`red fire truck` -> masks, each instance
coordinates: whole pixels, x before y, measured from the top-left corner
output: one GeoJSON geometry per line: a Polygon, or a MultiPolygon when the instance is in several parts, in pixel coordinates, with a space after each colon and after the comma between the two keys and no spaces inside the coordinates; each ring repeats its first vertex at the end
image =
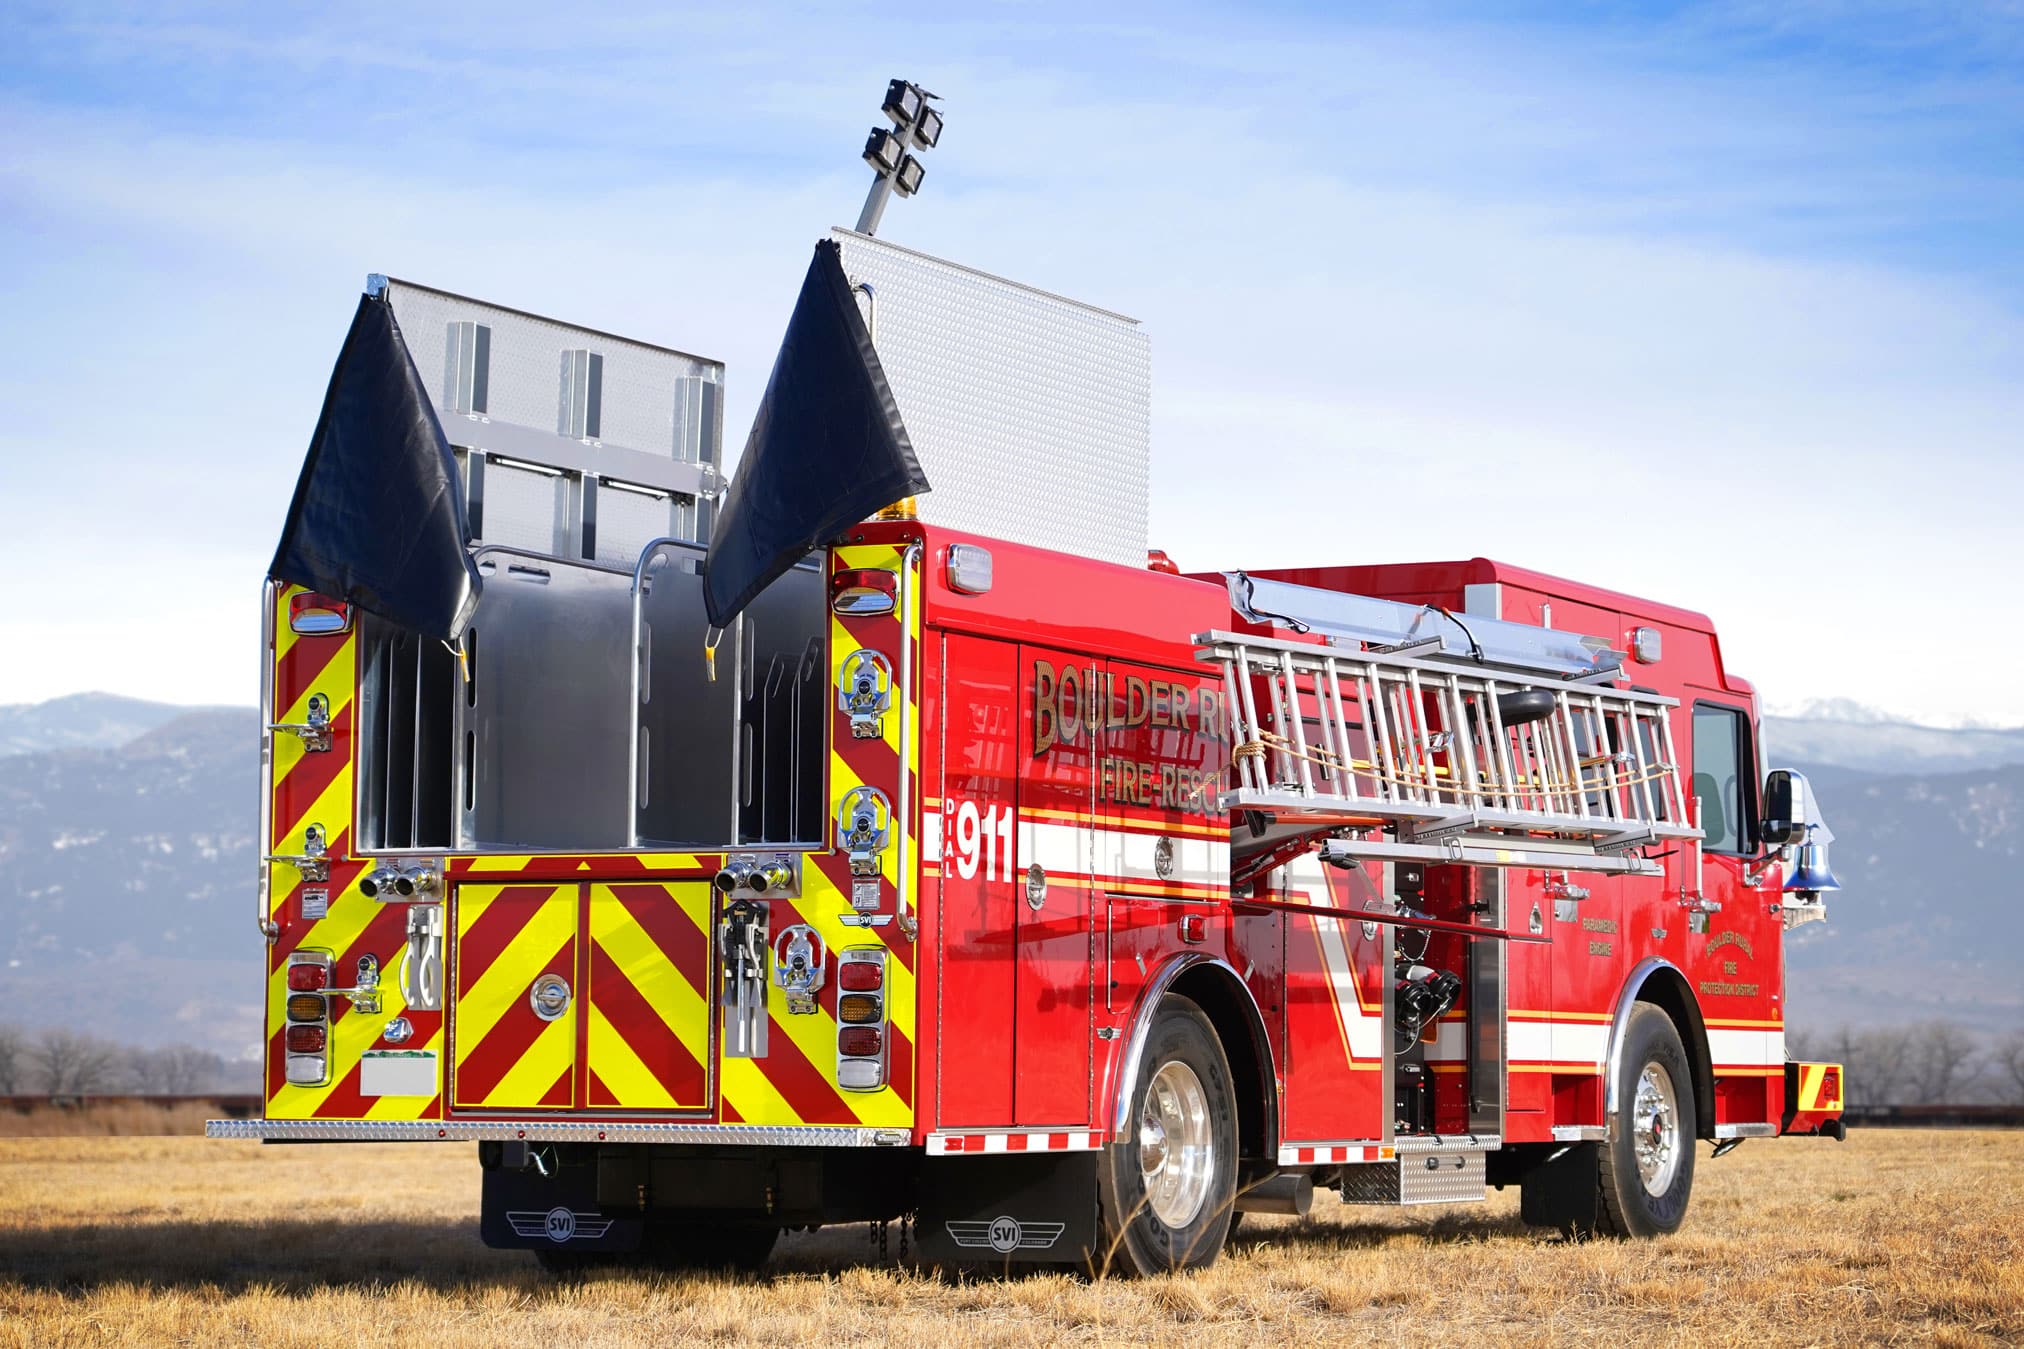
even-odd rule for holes
{"type": "MultiPolygon", "coordinates": [[[[957,432],[935,431],[934,493],[881,510],[921,482],[880,479],[832,428],[912,426],[928,461],[935,386],[903,365],[919,349],[960,380],[996,363],[905,340],[906,258],[851,232],[817,256],[733,492],[710,525],[708,452],[657,488],[606,452],[618,412],[592,376],[647,357],[571,329],[553,462],[503,414],[509,310],[477,322],[424,309],[444,295],[379,281],[346,347],[266,595],[265,1118],[213,1123],[214,1137],[477,1143],[484,1240],[564,1266],[620,1257],[760,1263],[785,1228],[902,1221],[926,1260],[1060,1263],[1147,1273],[1210,1263],[1242,1212],[1307,1213],[1317,1186],[1353,1203],[1457,1203],[1515,1184],[1526,1221],[1579,1233],[1661,1235],[1684,1220],[1701,1139],[1718,1155],[1753,1137],[1841,1134],[1841,1070],[1786,1059],[1783,934],[1821,913],[1826,832],[1802,778],[1763,768],[1756,700],[1702,615],[1486,560],[1181,574],[1162,554],[1029,535],[1046,496],[988,491],[1002,529],[936,522],[967,480],[957,432]],[[711,588],[762,532],[801,511],[796,492],[828,511],[771,553],[728,615],[711,588]],[[693,485],[681,531],[624,539],[618,508],[693,485]],[[496,542],[534,469],[552,536],[496,542]],[[439,614],[418,616],[411,581],[433,556],[439,614]],[[447,344],[440,388],[415,359],[427,328],[447,344]]],[[[1086,335],[1100,355],[1048,378],[1069,384],[1128,345],[1127,321],[925,261],[934,286],[966,286],[1086,335]]],[[[1116,464],[1058,487],[1074,529],[1118,500],[1116,464]]],[[[1028,416],[1034,438],[1058,420],[1079,454],[1111,423],[1028,416]]],[[[957,305],[973,338],[992,308],[957,305]]]]}

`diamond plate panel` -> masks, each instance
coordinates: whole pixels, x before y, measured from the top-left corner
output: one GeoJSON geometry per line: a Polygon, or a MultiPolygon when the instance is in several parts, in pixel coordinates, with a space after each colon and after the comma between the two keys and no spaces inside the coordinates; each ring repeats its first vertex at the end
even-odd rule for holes
{"type": "Polygon", "coordinates": [[[1401,1156],[1396,1161],[1344,1167],[1339,1190],[1345,1203],[1404,1205],[1482,1201],[1485,1197],[1485,1153],[1479,1150],[1438,1152],[1429,1150],[1401,1156]]]}
{"type": "Polygon", "coordinates": [[[651,1142],[753,1146],[848,1147],[895,1147],[909,1143],[909,1131],[858,1127],[697,1125],[613,1121],[565,1122],[553,1119],[453,1121],[223,1119],[206,1121],[206,1137],[217,1139],[276,1139],[338,1141],[456,1141],[511,1140],[581,1142],[651,1142]]]}
{"type": "Polygon", "coordinates": [[[870,317],[878,354],[933,490],[919,499],[919,516],[930,523],[1139,567],[1145,564],[1149,523],[1150,343],[1137,321],[839,228],[834,233],[851,283],[871,286],[870,317]]]}

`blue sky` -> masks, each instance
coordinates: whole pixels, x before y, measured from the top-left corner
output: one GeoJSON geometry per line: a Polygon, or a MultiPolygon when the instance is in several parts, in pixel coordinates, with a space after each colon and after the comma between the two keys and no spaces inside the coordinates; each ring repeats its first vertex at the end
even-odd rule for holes
{"type": "Polygon", "coordinates": [[[95,687],[175,700],[252,701],[256,592],[362,276],[379,270],[726,359],[730,440],[740,441],[813,238],[854,215],[868,176],[854,158],[885,77],[905,73],[944,95],[950,125],[921,197],[889,211],[884,236],[1142,317],[1154,339],[1155,539],[1191,568],[1488,554],[1710,611],[1731,661],[1778,705],[1843,695],[1919,720],[2024,723],[2024,542],[2024,8],[2018,5],[1072,6],[1035,2],[895,8],[356,4],[333,16],[262,6],[12,4],[0,18],[0,601],[0,703],[95,687]]]}

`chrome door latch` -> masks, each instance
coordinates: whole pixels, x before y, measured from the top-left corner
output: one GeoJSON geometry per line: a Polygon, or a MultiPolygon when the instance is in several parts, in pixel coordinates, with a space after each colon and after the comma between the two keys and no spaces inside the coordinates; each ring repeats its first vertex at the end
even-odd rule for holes
{"type": "Polygon", "coordinates": [[[866,649],[859,649],[846,658],[842,666],[838,694],[839,709],[848,715],[853,739],[877,739],[883,735],[882,715],[892,706],[893,675],[890,663],[882,653],[866,649]]]}
{"type": "Polygon", "coordinates": [[[280,863],[294,867],[303,882],[318,883],[327,882],[329,878],[329,866],[323,826],[313,823],[306,827],[302,854],[270,854],[263,859],[270,863],[280,863]]]}
{"type": "Polygon", "coordinates": [[[300,738],[305,753],[318,753],[328,751],[331,746],[331,729],[328,700],[321,692],[310,695],[306,712],[307,720],[302,723],[269,723],[266,730],[291,734],[300,738]]]}
{"type": "Polygon", "coordinates": [[[789,1014],[808,1015],[817,1011],[816,996],[824,985],[827,957],[826,943],[816,930],[806,924],[798,924],[784,929],[773,944],[774,980],[786,996],[789,1014]]]}
{"type": "Polygon", "coordinates": [[[850,873],[854,876],[877,877],[881,870],[881,855],[889,843],[892,814],[890,803],[884,795],[874,788],[861,786],[850,791],[842,799],[836,819],[839,846],[848,853],[850,873]]]}

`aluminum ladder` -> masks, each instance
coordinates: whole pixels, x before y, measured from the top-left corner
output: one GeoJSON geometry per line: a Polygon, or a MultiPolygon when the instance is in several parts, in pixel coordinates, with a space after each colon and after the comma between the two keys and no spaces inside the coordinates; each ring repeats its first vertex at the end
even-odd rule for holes
{"type": "Polygon", "coordinates": [[[1613,686],[1615,666],[1577,674],[1493,662],[1451,652],[1438,636],[1387,645],[1311,635],[1299,640],[1215,630],[1194,636],[1198,658],[1222,670],[1232,753],[1233,782],[1222,808],[1248,814],[1261,834],[1265,824],[1333,832],[1332,854],[1652,875],[1663,870],[1643,849],[1673,840],[1698,839],[1682,789],[1669,713],[1679,700],[1613,686]]]}

